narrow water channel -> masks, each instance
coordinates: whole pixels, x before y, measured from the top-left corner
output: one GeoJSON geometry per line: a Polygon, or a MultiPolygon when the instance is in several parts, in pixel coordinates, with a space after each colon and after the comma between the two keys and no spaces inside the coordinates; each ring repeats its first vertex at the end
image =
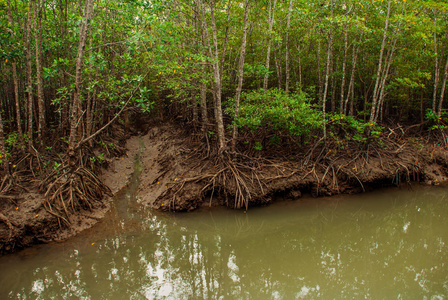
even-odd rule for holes
{"type": "Polygon", "coordinates": [[[448,189],[444,187],[407,187],[357,195],[277,203],[268,207],[252,208],[247,212],[216,208],[184,214],[164,214],[140,208],[135,193],[141,168],[137,158],[136,169],[132,182],[115,200],[114,208],[106,219],[92,229],[64,243],[39,246],[0,258],[0,299],[317,299],[448,299],[448,189]]]}

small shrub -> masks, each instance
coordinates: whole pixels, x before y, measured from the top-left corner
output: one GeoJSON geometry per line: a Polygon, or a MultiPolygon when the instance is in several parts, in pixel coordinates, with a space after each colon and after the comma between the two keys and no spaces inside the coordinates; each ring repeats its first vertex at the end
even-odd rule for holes
{"type": "Polygon", "coordinates": [[[328,114],[328,128],[330,132],[329,136],[333,138],[337,145],[343,144],[343,140],[356,142],[360,144],[366,144],[372,142],[381,142],[380,138],[382,133],[383,133],[384,127],[380,126],[375,123],[368,122],[364,122],[356,119],[352,117],[341,114],[328,114]]]}
{"type": "MultiPolygon", "coordinates": [[[[299,91],[289,94],[281,90],[273,89],[266,91],[261,89],[256,91],[244,92],[241,95],[240,110],[238,119],[234,121],[239,128],[246,128],[253,131],[260,129],[271,129],[275,131],[286,131],[289,135],[304,136],[310,136],[312,131],[322,127],[321,112],[311,107],[306,93],[299,91]]],[[[234,99],[231,99],[227,104],[226,112],[231,115],[234,115],[234,99]]]]}

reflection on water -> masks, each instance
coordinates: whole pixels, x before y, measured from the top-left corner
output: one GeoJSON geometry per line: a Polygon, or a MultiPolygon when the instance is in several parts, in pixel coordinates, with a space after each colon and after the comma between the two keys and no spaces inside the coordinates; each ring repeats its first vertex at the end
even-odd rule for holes
{"type": "Polygon", "coordinates": [[[235,298],[266,299],[308,299],[312,298],[337,299],[407,299],[412,298],[447,299],[448,291],[448,214],[447,189],[440,187],[416,187],[412,190],[387,190],[361,195],[278,203],[268,207],[250,209],[248,213],[218,208],[185,214],[163,214],[141,210],[131,200],[97,227],[63,244],[38,246],[0,259],[0,298],[37,299],[156,299],[160,298],[191,299],[231,299],[235,298]]]}

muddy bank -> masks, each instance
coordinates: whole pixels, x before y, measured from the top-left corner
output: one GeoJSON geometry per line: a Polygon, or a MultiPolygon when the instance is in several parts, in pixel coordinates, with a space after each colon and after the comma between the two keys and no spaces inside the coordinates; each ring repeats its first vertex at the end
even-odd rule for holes
{"type": "MultiPolygon", "coordinates": [[[[192,134],[190,130],[175,124],[166,124],[152,127],[146,135],[131,137],[126,143],[127,155],[108,160],[109,167],[100,176],[104,183],[109,186],[114,194],[125,186],[133,171],[135,156],[144,144],[141,156],[142,170],[137,196],[141,204],[164,211],[190,211],[203,206],[225,205],[234,208],[246,208],[251,206],[268,204],[279,199],[298,200],[305,192],[315,197],[342,194],[358,193],[378,188],[414,181],[426,184],[438,184],[447,180],[448,168],[448,153],[441,147],[431,144],[418,144],[404,140],[400,143],[386,143],[379,147],[374,147],[346,152],[327,148],[323,151],[319,149],[291,152],[287,155],[272,153],[265,155],[226,154],[222,156],[213,155],[210,151],[213,147],[210,141],[202,140],[200,133],[192,134]]],[[[57,218],[46,211],[43,206],[44,198],[38,190],[21,193],[19,197],[1,199],[0,204],[0,255],[35,244],[64,240],[92,226],[102,219],[110,207],[110,198],[95,203],[91,211],[78,211],[70,216],[71,228],[63,227],[57,218]]]]}
{"type": "MultiPolygon", "coordinates": [[[[44,207],[44,196],[37,190],[33,191],[30,187],[28,192],[23,192],[16,196],[12,196],[6,199],[1,199],[0,204],[0,255],[19,250],[32,245],[43,243],[63,241],[94,225],[103,218],[110,208],[111,197],[109,197],[100,202],[93,202],[92,210],[79,210],[74,214],[69,214],[70,227],[65,226],[53,215],[47,212],[44,207]]],[[[139,137],[135,136],[129,139],[126,144],[127,151],[126,155],[108,160],[108,168],[103,171],[101,178],[110,188],[113,195],[120,191],[127,183],[133,171],[134,158],[140,148],[139,137]]]]}
{"type": "Polygon", "coordinates": [[[245,209],[249,206],[269,204],[279,198],[295,200],[300,198],[302,194],[308,193],[315,197],[359,193],[382,187],[404,184],[410,182],[417,182],[436,185],[448,179],[448,152],[440,146],[430,144],[424,145],[404,140],[400,143],[384,143],[381,148],[375,146],[348,152],[334,150],[327,147],[324,153],[317,150],[313,153],[308,150],[301,153],[292,153],[288,156],[272,156],[268,158],[239,155],[226,155],[220,158],[212,155],[206,156],[205,143],[196,136],[190,135],[174,125],[166,125],[151,130],[149,134],[143,137],[143,141],[146,146],[143,157],[143,170],[138,195],[144,204],[165,211],[191,211],[203,205],[211,206],[220,205],[245,209]]]}

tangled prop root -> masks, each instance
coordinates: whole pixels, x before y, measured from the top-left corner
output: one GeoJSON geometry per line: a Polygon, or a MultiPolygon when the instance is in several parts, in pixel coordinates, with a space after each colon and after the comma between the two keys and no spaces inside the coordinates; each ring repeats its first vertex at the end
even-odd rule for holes
{"type": "Polygon", "coordinates": [[[91,210],[94,202],[100,201],[105,194],[111,196],[111,192],[109,188],[101,182],[97,176],[84,167],[78,167],[74,169],[70,169],[67,167],[61,170],[57,170],[48,176],[42,183],[41,188],[46,189],[44,207],[49,213],[57,217],[59,221],[61,220],[68,226],[70,226],[70,214],[80,209],[91,210]]]}

